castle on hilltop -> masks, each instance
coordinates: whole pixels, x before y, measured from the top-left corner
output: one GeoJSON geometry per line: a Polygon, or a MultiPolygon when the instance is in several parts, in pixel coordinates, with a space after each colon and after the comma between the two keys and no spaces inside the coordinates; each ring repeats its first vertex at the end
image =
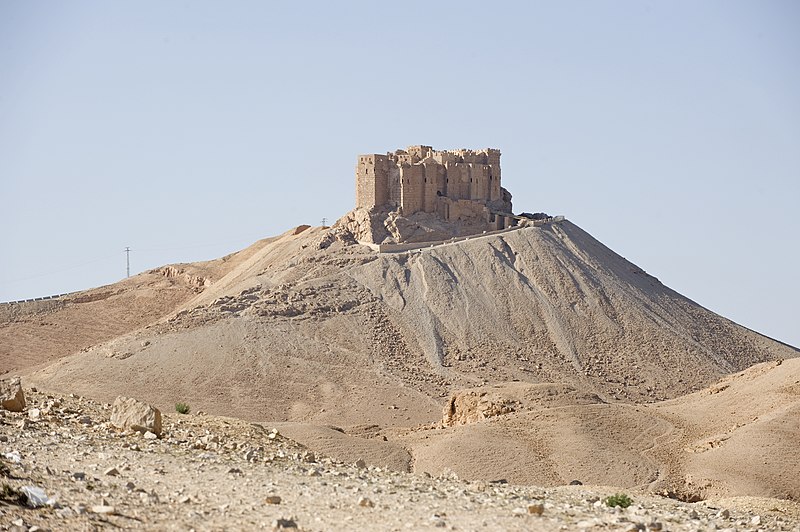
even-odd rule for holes
{"type": "Polygon", "coordinates": [[[500,151],[496,149],[471,150],[467,149],[438,151],[429,146],[416,145],[384,155],[376,154],[360,155],[356,169],[356,207],[367,209],[384,208],[398,211],[403,217],[420,212],[435,213],[447,221],[483,218],[491,229],[501,229],[509,225],[510,219],[502,215],[511,213],[511,195],[501,187],[500,151]]]}

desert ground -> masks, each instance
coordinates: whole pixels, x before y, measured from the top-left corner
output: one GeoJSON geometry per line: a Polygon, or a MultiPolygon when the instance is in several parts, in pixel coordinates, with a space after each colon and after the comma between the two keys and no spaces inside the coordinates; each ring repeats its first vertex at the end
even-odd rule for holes
{"type": "Polygon", "coordinates": [[[212,262],[165,266],[113,284],[47,301],[0,305],[0,376],[20,375],[29,402],[24,412],[3,412],[0,445],[10,488],[39,485],[57,504],[34,509],[7,501],[1,505],[0,524],[20,530],[122,528],[222,530],[270,527],[285,519],[306,530],[377,528],[687,530],[735,529],[798,530],[800,515],[800,357],[797,349],[733,323],[680,295],[566,220],[396,253],[376,253],[342,227],[299,227],[212,262]],[[109,425],[109,406],[117,396],[133,397],[159,408],[166,415],[163,435],[149,440],[109,425]],[[610,508],[602,500],[622,490],[635,501],[628,509],[610,508]],[[188,416],[174,413],[178,401],[192,406],[188,416]],[[277,494],[280,504],[264,502],[277,494]]]}

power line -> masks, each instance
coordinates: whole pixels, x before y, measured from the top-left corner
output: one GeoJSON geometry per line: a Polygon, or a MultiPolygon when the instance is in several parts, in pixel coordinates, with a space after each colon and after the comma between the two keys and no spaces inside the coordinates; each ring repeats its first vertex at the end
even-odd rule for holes
{"type": "Polygon", "coordinates": [[[130,247],[126,247],[125,249],[126,255],[126,275],[129,279],[130,275],[130,247]]]}

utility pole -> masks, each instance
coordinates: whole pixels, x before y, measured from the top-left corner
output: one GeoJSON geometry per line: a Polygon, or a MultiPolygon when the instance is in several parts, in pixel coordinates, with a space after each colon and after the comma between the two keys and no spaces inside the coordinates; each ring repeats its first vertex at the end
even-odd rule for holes
{"type": "Polygon", "coordinates": [[[325,227],[326,227],[326,225],[327,219],[323,217],[321,223],[322,221],[322,226],[325,227]]]}
{"type": "Polygon", "coordinates": [[[130,277],[130,247],[126,247],[125,249],[126,255],[126,271],[127,277],[130,277]]]}

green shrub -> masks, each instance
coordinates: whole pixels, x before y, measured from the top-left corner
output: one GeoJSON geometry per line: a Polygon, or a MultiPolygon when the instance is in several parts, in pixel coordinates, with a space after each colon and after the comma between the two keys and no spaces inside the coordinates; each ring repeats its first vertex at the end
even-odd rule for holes
{"type": "Polygon", "coordinates": [[[176,411],[181,414],[188,414],[190,410],[190,408],[188,404],[184,403],[177,403],[175,406],[176,411]]]}
{"type": "Polygon", "coordinates": [[[633,501],[627,494],[623,493],[618,493],[605,498],[603,502],[610,507],[617,507],[626,508],[630,506],[633,501]]]}

